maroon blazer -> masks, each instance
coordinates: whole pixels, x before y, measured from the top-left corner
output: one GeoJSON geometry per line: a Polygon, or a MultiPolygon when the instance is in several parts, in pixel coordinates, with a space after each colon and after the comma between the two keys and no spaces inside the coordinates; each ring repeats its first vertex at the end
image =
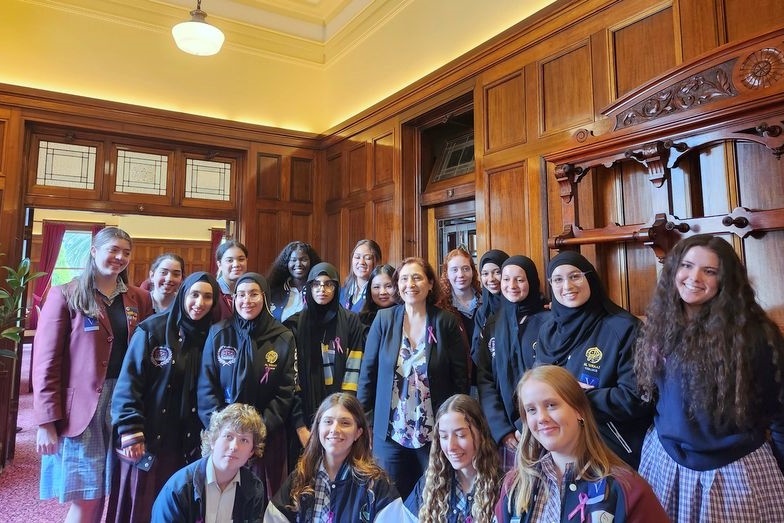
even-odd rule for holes
{"type": "MultiPolygon", "coordinates": [[[[57,434],[62,437],[74,437],[84,432],[95,412],[106,375],[113,336],[109,320],[105,315],[96,320],[68,308],[63,292],[68,284],[54,287],[50,290],[41,310],[34,342],[32,369],[33,399],[36,424],[56,422],[57,434]]],[[[129,287],[126,293],[121,294],[127,318],[129,339],[138,323],[153,313],[152,305],[149,293],[136,287],[129,287]]]]}

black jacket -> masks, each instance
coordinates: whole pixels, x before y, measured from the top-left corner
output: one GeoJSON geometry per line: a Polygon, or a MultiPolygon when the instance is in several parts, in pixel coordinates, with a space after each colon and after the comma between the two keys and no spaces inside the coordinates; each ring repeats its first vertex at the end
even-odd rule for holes
{"type": "MultiPolygon", "coordinates": [[[[366,342],[357,396],[366,412],[373,412],[372,419],[375,427],[374,438],[386,438],[388,434],[394,375],[402,340],[405,305],[398,305],[379,311],[372,325],[366,342]]],[[[430,379],[432,407],[435,413],[441,404],[453,394],[468,392],[467,340],[461,328],[460,321],[454,314],[429,304],[427,308],[428,330],[433,330],[426,343],[427,371],[430,379]]]]}
{"type": "Polygon", "coordinates": [[[209,417],[215,410],[219,410],[231,403],[238,402],[253,405],[261,414],[269,434],[283,427],[285,421],[289,417],[294,399],[295,377],[295,356],[296,348],[293,334],[286,330],[276,337],[260,344],[254,343],[252,361],[248,363],[249,374],[242,379],[238,375],[238,358],[242,357],[238,349],[237,334],[228,319],[212,326],[205,344],[198,386],[198,414],[205,426],[209,426],[209,417]]]}
{"type": "MultiPolygon", "coordinates": [[[[167,481],[153,504],[151,519],[152,523],[196,523],[205,521],[206,492],[206,468],[209,457],[205,457],[179,470],[167,481]]],[[[258,478],[248,469],[244,467],[240,471],[240,483],[236,489],[232,517],[232,522],[261,522],[267,504],[266,491],[263,481],[258,478]]]]}

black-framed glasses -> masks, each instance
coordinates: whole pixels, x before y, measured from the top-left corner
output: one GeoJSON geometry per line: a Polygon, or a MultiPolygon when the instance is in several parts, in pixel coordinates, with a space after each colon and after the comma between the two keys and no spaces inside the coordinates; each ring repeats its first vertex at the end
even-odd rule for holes
{"type": "Polygon", "coordinates": [[[336,287],[335,282],[330,280],[324,281],[315,280],[310,283],[310,288],[314,291],[318,291],[319,289],[323,289],[327,291],[334,291],[336,287]]]}

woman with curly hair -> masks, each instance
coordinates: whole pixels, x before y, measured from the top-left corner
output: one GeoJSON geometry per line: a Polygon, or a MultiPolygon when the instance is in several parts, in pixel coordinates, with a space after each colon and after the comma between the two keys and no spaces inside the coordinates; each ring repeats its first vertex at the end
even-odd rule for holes
{"type": "Polygon", "coordinates": [[[492,520],[494,507],[498,498],[500,486],[499,459],[488,425],[478,401],[465,394],[455,394],[448,399],[439,408],[434,429],[437,435],[431,447],[428,469],[406,501],[406,507],[413,516],[423,523],[436,523],[445,521],[449,523],[488,523],[492,520]]]}
{"type": "Polygon", "coordinates": [[[527,371],[520,380],[516,388],[522,425],[522,438],[517,450],[516,465],[505,477],[495,512],[497,523],[519,522],[526,523],[617,521],[631,523],[666,523],[669,519],[648,484],[607,447],[599,433],[587,396],[581,386],[568,370],[555,365],[543,365],[527,371]]]}
{"type": "Polygon", "coordinates": [[[441,404],[454,394],[468,392],[467,351],[468,344],[459,320],[455,315],[439,306],[442,301],[441,292],[432,265],[420,258],[406,258],[398,267],[395,274],[401,301],[400,305],[379,311],[368,335],[362,362],[357,396],[366,412],[373,412],[373,451],[379,462],[390,475],[402,496],[407,497],[427,468],[431,442],[434,436],[435,415],[441,404]]]}
{"type": "Polygon", "coordinates": [[[304,523],[315,522],[344,523],[383,521],[401,522],[406,513],[399,495],[384,470],[377,465],[372,456],[368,423],[360,404],[353,395],[346,393],[336,393],[327,397],[318,408],[311,429],[311,434],[304,451],[295,468],[267,508],[264,518],[265,523],[283,522],[287,521],[304,523]]]}
{"type": "Polygon", "coordinates": [[[682,521],[784,521],[784,407],[784,339],[779,329],[757,302],[745,268],[730,244],[722,238],[703,234],[682,239],[668,254],[638,342],[635,369],[642,392],[656,402],[654,427],[645,438],[640,473],[650,482],[670,517],[682,521]]]}
{"type": "Polygon", "coordinates": [[[300,241],[292,241],[284,247],[275,260],[269,270],[266,277],[271,291],[270,308],[274,317],[282,322],[305,307],[305,286],[310,268],[322,262],[317,252],[310,244],[300,241]]]}

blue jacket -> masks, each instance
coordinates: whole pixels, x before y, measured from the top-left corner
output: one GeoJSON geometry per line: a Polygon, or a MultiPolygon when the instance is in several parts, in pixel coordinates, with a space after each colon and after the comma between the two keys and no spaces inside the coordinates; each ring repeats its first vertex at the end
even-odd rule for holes
{"type": "MultiPolygon", "coordinates": [[[[373,412],[372,418],[375,429],[373,437],[385,439],[389,434],[389,421],[394,376],[402,340],[405,305],[398,305],[379,311],[368,335],[361,369],[357,396],[366,412],[373,412]]],[[[434,414],[442,403],[455,393],[467,393],[468,385],[467,355],[468,351],[467,340],[461,328],[460,320],[452,313],[433,306],[427,305],[428,329],[432,329],[432,335],[428,335],[426,343],[427,370],[430,381],[431,402],[434,414]]]]}
{"type": "Polygon", "coordinates": [[[516,386],[525,371],[533,366],[533,358],[534,344],[537,340],[540,326],[548,319],[549,313],[545,311],[527,317],[522,325],[518,325],[513,308],[501,307],[487,325],[484,336],[477,355],[477,383],[480,401],[494,439],[499,444],[506,435],[521,429],[520,415],[515,395],[516,386]]]}
{"type": "MultiPolygon", "coordinates": [[[[201,523],[205,520],[206,488],[206,467],[209,459],[205,457],[181,469],[168,480],[157,497],[153,505],[151,519],[152,523],[201,523]]],[[[260,522],[267,505],[266,490],[263,481],[258,478],[248,469],[244,467],[240,471],[240,483],[236,490],[232,518],[233,522],[260,522]]]]}
{"type": "MultiPolygon", "coordinates": [[[[330,506],[334,514],[333,523],[393,522],[401,523],[406,513],[401,499],[395,487],[386,479],[378,480],[368,483],[360,482],[353,476],[349,467],[344,464],[332,486],[330,497],[330,506]]],[[[314,496],[309,494],[300,498],[300,510],[296,513],[286,507],[290,502],[292,485],[294,474],[292,473],[284,483],[280,490],[273,498],[267,508],[264,518],[264,523],[293,522],[309,523],[313,521],[314,496]]]]}

